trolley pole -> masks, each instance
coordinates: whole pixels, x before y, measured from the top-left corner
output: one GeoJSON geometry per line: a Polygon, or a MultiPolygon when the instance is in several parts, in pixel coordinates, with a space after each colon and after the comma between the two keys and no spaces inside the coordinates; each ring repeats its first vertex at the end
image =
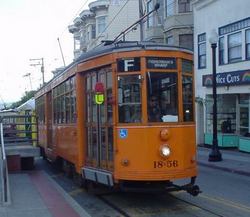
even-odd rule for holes
{"type": "Polygon", "coordinates": [[[30,59],[30,61],[38,61],[34,64],[30,64],[30,66],[36,66],[40,65],[41,66],[42,80],[42,85],[46,84],[45,83],[44,76],[44,58],[38,58],[34,59],[30,59]]]}
{"type": "Polygon", "coordinates": [[[65,61],[63,53],[60,42],[59,38],[57,38],[60,50],[63,62],[65,68],[66,64],[65,66],[65,61]]]}

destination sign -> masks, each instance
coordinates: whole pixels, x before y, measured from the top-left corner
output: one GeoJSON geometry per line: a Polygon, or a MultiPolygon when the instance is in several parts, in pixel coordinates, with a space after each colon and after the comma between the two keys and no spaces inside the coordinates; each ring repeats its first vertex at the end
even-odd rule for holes
{"type": "Polygon", "coordinates": [[[176,62],[176,58],[162,57],[149,57],[146,59],[147,63],[147,68],[150,69],[176,69],[177,67],[176,62]]]}
{"type": "Polygon", "coordinates": [[[140,71],[140,58],[138,57],[134,57],[136,58],[129,58],[119,59],[117,60],[118,72],[125,72],[140,71]]]}

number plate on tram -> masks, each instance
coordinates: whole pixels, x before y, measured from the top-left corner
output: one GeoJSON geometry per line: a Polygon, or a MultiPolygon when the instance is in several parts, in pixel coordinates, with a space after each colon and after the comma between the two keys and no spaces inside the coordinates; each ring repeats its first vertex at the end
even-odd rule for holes
{"type": "Polygon", "coordinates": [[[168,167],[166,168],[178,167],[178,161],[176,160],[169,160],[165,161],[153,161],[153,167],[156,168],[161,168],[168,167]]]}

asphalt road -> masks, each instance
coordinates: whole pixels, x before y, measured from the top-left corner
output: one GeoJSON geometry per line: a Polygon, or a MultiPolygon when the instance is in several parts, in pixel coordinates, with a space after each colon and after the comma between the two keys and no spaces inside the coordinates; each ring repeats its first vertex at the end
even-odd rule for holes
{"type": "Polygon", "coordinates": [[[37,169],[42,169],[51,177],[77,202],[92,216],[99,217],[119,217],[123,216],[128,217],[177,217],[181,216],[190,217],[211,217],[215,216],[232,217],[250,217],[250,177],[240,175],[200,166],[197,182],[203,192],[199,196],[194,197],[185,192],[179,192],[159,194],[118,193],[111,192],[106,189],[94,189],[88,193],[85,189],[80,188],[70,179],[65,176],[62,172],[55,169],[48,163],[45,161],[39,160],[37,163],[37,169]]]}

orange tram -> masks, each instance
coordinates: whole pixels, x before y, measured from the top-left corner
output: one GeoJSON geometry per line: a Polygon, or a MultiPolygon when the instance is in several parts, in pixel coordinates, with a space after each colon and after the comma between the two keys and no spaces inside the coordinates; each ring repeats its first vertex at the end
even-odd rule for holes
{"type": "Polygon", "coordinates": [[[48,159],[52,161],[60,159],[67,171],[79,176],[86,183],[93,182],[124,190],[144,190],[153,189],[176,190],[184,190],[195,196],[200,192],[195,182],[197,171],[194,110],[194,88],[193,57],[192,52],[181,48],[167,46],[162,44],[135,42],[118,42],[113,44],[108,43],[82,55],[38,91],[35,96],[36,100],[36,111],[38,116],[39,142],[43,155],[48,159]],[[177,179],[184,179],[188,184],[180,185],[173,184],[177,179]]]}

